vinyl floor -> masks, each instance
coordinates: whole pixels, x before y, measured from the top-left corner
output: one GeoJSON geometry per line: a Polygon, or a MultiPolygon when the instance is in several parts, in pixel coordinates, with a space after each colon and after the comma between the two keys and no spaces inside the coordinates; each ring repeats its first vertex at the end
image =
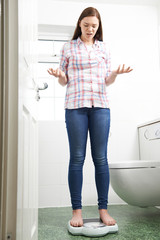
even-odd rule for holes
{"type": "MultiPolygon", "coordinates": [[[[108,211],[111,216],[116,219],[118,225],[119,231],[116,233],[108,234],[104,237],[94,238],[82,236],[74,236],[69,233],[67,229],[67,224],[71,217],[72,211],[70,207],[52,208],[44,208],[39,209],[39,217],[38,236],[38,240],[89,240],[93,239],[94,240],[98,239],[107,240],[113,239],[116,240],[160,240],[160,209],[153,207],[143,208],[126,205],[108,205],[108,211]]],[[[95,218],[99,217],[98,214],[97,206],[87,206],[82,209],[83,218],[95,218]]]]}

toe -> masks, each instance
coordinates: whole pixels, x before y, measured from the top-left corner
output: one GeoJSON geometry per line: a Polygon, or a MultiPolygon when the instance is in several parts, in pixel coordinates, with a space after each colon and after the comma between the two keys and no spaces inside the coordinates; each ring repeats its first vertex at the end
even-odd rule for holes
{"type": "Polygon", "coordinates": [[[73,228],[74,227],[74,223],[72,222],[70,222],[70,224],[73,228]]]}

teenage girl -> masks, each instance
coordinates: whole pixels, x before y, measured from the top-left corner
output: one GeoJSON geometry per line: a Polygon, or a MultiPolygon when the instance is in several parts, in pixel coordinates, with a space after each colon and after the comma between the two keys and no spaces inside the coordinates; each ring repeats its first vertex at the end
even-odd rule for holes
{"type": "Polygon", "coordinates": [[[100,15],[96,8],[89,7],[82,12],[77,22],[77,25],[72,40],[65,44],[64,45],[61,52],[60,65],[58,69],[54,70],[50,67],[48,73],[58,78],[59,83],[63,86],[67,85],[65,103],[65,115],[66,125],[70,150],[70,160],[68,174],[68,181],[71,199],[73,214],[70,224],[75,227],[83,225],[82,211],[81,196],[83,176],[83,166],[85,158],[88,132],[90,137],[92,158],[95,168],[95,179],[98,197],[98,207],[100,217],[104,224],[109,225],[114,225],[116,222],[109,214],[107,210],[109,182],[109,170],[107,158],[107,147],[110,124],[110,110],[107,95],[107,86],[113,84],[118,74],[128,73],[132,71],[131,67],[120,66],[115,70],[111,71],[111,60],[107,45],[103,41],[102,24],[100,15]]]}

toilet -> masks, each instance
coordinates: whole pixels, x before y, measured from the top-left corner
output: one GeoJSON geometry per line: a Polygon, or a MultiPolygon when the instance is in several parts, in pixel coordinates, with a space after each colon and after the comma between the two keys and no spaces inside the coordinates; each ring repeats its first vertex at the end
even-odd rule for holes
{"type": "Polygon", "coordinates": [[[109,163],[110,173],[110,179],[111,185],[114,190],[120,198],[124,200],[127,203],[134,206],[144,207],[155,206],[160,206],[160,145],[160,119],[153,121],[138,126],[139,150],[139,160],[129,161],[125,161],[109,163]]]}

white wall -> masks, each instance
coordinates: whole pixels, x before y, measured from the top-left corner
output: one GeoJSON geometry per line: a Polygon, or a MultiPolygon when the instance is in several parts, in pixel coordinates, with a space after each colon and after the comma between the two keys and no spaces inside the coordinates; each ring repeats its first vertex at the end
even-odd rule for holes
{"type": "MultiPolygon", "coordinates": [[[[49,207],[70,206],[70,199],[68,187],[68,175],[69,153],[69,149],[67,135],[66,127],[64,121],[39,121],[39,207],[49,207]]],[[[90,145],[88,140],[88,145],[84,167],[83,188],[82,198],[83,205],[93,205],[97,204],[97,195],[95,186],[94,175],[94,168],[92,162],[90,151],[90,145]]],[[[109,202],[112,203],[122,203],[122,201],[113,191],[110,187],[109,202]]]]}
{"type": "MultiPolygon", "coordinates": [[[[160,96],[159,91],[160,87],[159,64],[158,20],[158,12],[156,6],[106,4],[81,2],[79,3],[48,0],[45,1],[41,0],[39,3],[39,24],[67,25],[71,26],[75,25],[80,14],[83,9],[90,6],[96,7],[100,12],[102,19],[104,36],[104,40],[109,43],[112,56],[112,70],[120,64],[124,63],[128,66],[132,66],[134,70],[129,74],[119,76],[114,84],[108,88],[110,97],[111,119],[111,133],[109,143],[109,151],[108,158],[110,162],[123,160],[124,161],[138,159],[139,155],[138,149],[137,132],[137,125],[139,124],[160,117],[160,112],[159,108],[160,96]]],[[[51,151],[50,155],[43,155],[45,157],[42,160],[42,155],[45,151],[40,147],[40,180],[39,184],[40,190],[39,203],[40,207],[47,206],[60,206],[69,205],[69,195],[66,181],[67,175],[67,162],[69,157],[67,152],[68,144],[64,122],[53,122],[47,123],[47,129],[42,121],[40,124],[40,131],[52,129],[53,135],[49,137],[45,133],[40,134],[40,146],[47,136],[47,140],[45,143],[46,151],[51,151]],[[60,169],[60,163],[66,173],[61,177],[57,177],[55,181],[52,173],[52,169],[57,174],[60,169]],[[61,141],[66,142],[60,150],[61,141]],[[53,146],[51,150],[48,150],[49,145],[53,146]],[[57,163],[51,159],[59,159],[57,163]],[[59,152],[62,154],[60,159],[59,152]],[[41,138],[43,135],[43,141],[41,138]]],[[[87,179],[84,183],[84,204],[96,204],[96,196],[93,176],[87,179]]],[[[86,169],[92,169],[92,164],[90,160],[90,151],[88,148],[88,154],[86,164],[84,168],[84,176],[90,176],[91,172],[86,169]]],[[[109,198],[110,203],[120,203],[119,198],[113,193],[111,188],[109,198]]]]}

